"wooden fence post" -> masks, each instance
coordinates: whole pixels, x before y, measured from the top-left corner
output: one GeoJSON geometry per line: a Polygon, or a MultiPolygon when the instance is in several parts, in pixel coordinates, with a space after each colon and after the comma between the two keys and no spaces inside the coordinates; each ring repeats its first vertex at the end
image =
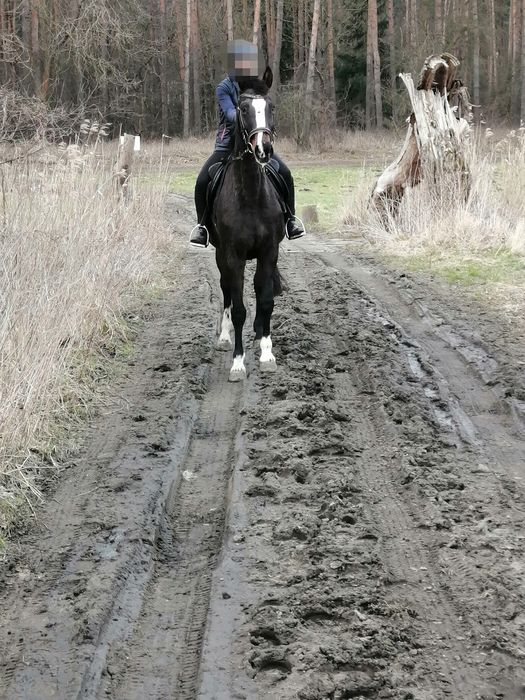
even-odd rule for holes
{"type": "Polygon", "coordinates": [[[122,143],[120,144],[117,164],[116,169],[116,178],[115,178],[117,194],[125,201],[129,200],[131,196],[130,184],[129,182],[131,175],[134,153],[135,136],[128,134],[124,134],[122,143]]]}

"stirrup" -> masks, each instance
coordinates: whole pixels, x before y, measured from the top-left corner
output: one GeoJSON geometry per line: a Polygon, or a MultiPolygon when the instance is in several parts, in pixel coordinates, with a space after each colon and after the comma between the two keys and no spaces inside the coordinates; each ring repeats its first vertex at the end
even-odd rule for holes
{"type": "Polygon", "coordinates": [[[200,248],[207,248],[209,244],[209,234],[208,230],[206,226],[202,224],[198,224],[191,229],[189,241],[190,245],[200,248]],[[194,231],[199,230],[201,233],[202,229],[204,230],[206,235],[206,239],[205,243],[195,242],[197,241],[192,241],[192,238],[194,231]]]}
{"type": "Polygon", "coordinates": [[[286,237],[290,240],[296,240],[306,235],[306,230],[305,226],[303,222],[298,216],[294,215],[292,215],[285,225],[285,229],[286,237]],[[288,228],[287,227],[289,222],[294,220],[297,221],[302,227],[303,231],[301,234],[297,235],[290,239],[288,232],[288,228]]]}

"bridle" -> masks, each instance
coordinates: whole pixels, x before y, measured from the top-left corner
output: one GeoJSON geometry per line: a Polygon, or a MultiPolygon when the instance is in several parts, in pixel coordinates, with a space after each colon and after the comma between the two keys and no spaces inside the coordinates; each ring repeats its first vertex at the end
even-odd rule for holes
{"type": "MultiPolygon", "coordinates": [[[[254,152],[250,146],[250,139],[256,134],[261,133],[266,134],[270,137],[270,142],[273,148],[275,133],[275,129],[270,129],[266,127],[257,127],[249,132],[248,131],[244,123],[240,103],[237,107],[238,120],[241,129],[241,133],[246,149],[238,156],[230,158],[234,160],[242,159],[246,153],[250,153],[258,160],[254,152]]],[[[252,100],[257,99],[266,99],[263,95],[243,93],[239,95],[239,104],[241,99],[248,99],[252,100]]]]}

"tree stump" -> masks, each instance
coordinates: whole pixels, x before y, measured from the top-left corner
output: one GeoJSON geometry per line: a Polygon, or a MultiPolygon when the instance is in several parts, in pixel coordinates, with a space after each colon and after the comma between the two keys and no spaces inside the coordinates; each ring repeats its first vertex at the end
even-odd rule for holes
{"type": "Polygon", "coordinates": [[[416,89],[411,74],[403,73],[400,77],[408,92],[413,111],[409,118],[406,138],[401,152],[394,162],[390,164],[377,180],[370,201],[381,213],[395,216],[407,187],[415,187],[425,178],[440,187],[446,175],[457,178],[464,196],[468,196],[470,185],[470,174],[466,146],[472,118],[472,108],[467,90],[456,76],[460,63],[455,57],[447,53],[430,56],[426,59],[416,89]]]}
{"type": "Polygon", "coordinates": [[[317,206],[315,205],[307,205],[302,208],[301,213],[301,218],[304,223],[318,223],[319,219],[318,215],[317,206]]]}

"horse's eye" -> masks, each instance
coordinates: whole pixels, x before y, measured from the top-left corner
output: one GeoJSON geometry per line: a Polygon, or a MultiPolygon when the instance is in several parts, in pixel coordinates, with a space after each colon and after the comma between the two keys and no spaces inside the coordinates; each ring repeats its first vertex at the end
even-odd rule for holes
{"type": "Polygon", "coordinates": [[[246,114],[248,111],[248,106],[245,104],[241,106],[241,110],[243,114],[246,114]]]}

